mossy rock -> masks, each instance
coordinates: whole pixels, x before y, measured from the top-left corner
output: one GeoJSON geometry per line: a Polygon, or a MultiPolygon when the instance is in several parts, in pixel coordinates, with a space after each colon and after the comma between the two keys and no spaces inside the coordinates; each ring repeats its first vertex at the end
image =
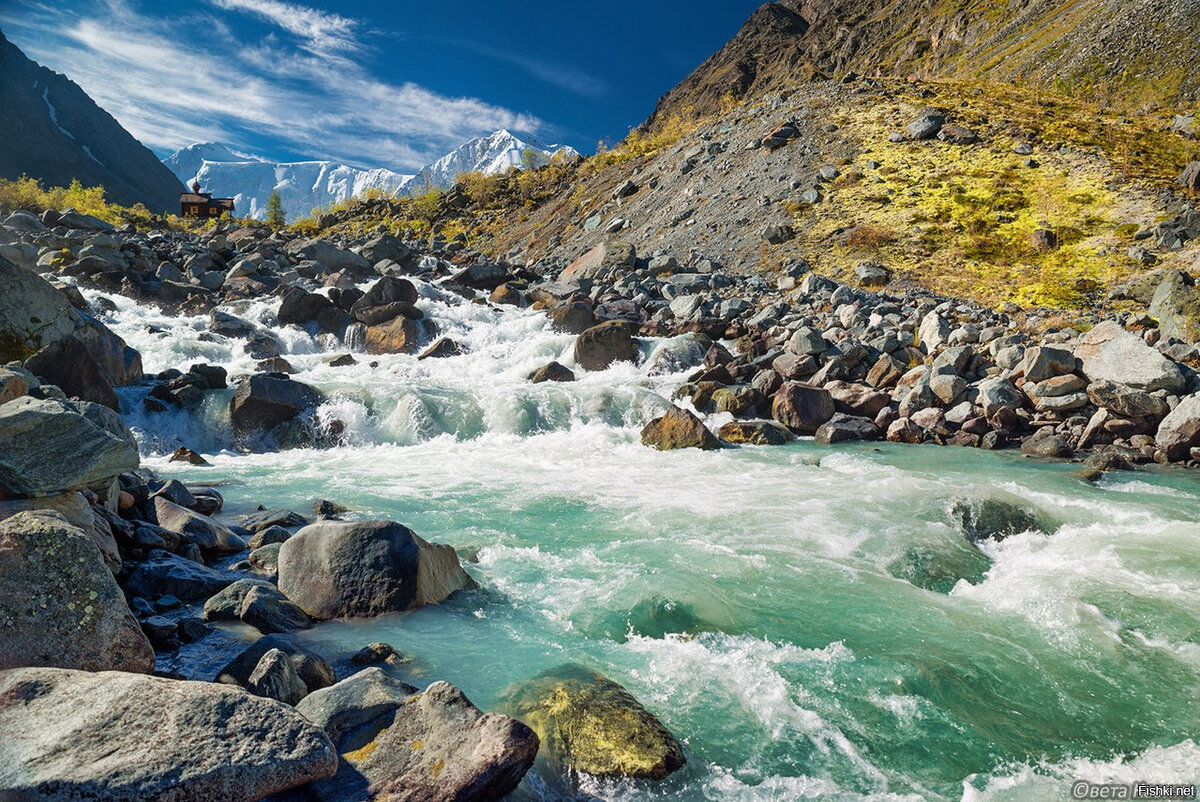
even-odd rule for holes
{"type": "Polygon", "coordinates": [[[623,777],[649,779],[662,779],[683,766],[686,761],[682,748],[674,735],[621,685],[585,667],[565,663],[505,692],[504,700],[511,714],[535,730],[541,740],[543,752],[552,762],[568,770],[599,777],[623,777]]]}

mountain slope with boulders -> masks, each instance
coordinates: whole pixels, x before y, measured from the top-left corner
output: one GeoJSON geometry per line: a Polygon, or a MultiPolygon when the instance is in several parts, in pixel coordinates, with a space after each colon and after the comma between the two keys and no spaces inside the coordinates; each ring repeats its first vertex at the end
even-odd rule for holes
{"type": "Polygon", "coordinates": [[[1200,97],[1200,61],[1195,58],[1195,32],[1200,22],[1200,4],[1170,0],[1072,0],[1017,0],[1001,3],[979,0],[781,0],[760,6],[734,38],[662,98],[646,124],[650,129],[673,116],[704,117],[718,112],[727,99],[742,101],[790,88],[799,83],[826,78],[842,79],[849,71],[871,76],[983,79],[1092,95],[1131,109],[1139,105],[1193,105],[1200,97]]]}
{"type": "Polygon", "coordinates": [[[16,179],[24,175],[41,180],[44,186],[68,186],[75,178],[87,187],[103,186],[108,200],[126,207],[141,203],[154,213],[178,212],[182,185],[160,161],[70,79],[34,63],[0,33],[0,105],[5,111],[0,117],[0,178],[16,179]]]}

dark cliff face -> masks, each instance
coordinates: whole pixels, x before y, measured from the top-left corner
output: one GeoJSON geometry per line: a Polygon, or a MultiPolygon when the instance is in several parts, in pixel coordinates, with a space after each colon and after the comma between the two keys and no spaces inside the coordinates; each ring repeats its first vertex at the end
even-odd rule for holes
{"type": "Polygon", "coordinates": [[[0,125],[0,177],[14,179],[24,175],[41,179],[44,186],[66,186],[76,177],[86,186],[103,185],[108,200],[127,206],[140,202],[155,212],[178,211],[178,199],[183,187],[171,171],[71,80],[33,62],[0,33],[0,125]]]}
{"type": "Polygon", "coordinates": [[[1200,100],[1200,59],[1196,55],[1195,33],[1200,27],[1200,2],[1189,0],[993,0],[783,0],[762,5],[728,43],[662,98],[644,127],[652,128],[674,115],[698,118],[717,113],[730,98],[741,101],[821,77],[839,77],[851,70],[867,75],[1020,81],[1072,94],[1087,93],[1133,107],[1143,104],[1187,106],[1200,100]]]}

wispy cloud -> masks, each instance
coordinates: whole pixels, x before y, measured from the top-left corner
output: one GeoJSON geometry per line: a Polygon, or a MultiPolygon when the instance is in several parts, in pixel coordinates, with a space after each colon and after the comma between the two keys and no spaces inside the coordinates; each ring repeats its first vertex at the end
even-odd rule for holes
{"type": "Polygon", "coordinates": [[[595,98],[605,96],[611,91],[611,87],[605,82],[578,69],[558,62],[540,59],[518,51],[514,48],[506,48],[484,43],[459,40],[445,40],[448,44],[471,51],[495,60],[515,66],[547,84],[557,86],[577,94],[595,98]]]}
{"type": "Polygon", "coordinates": [[[129,0],[94,0],[73,12],[37,2],[22,2],[19,9],[0,11],[0,25],[32,59],[65,73],[145,144],[163,151],[201,141],[218,141],[244,149],[259,149],[267,138],[295,154],[334,159],[358,165],[412,170],[474,136],[501,128],[538,131],[545,127],[541,120],[472,97],[448,97],[411,82],[394,83],[378,79],[362,66],[360,54],[371,51],[366,26],[359,21],[280,0],[212,0],[198,10],[163,16],[144,13],[129,0]],[[249,41],[236,19],[247,14],[272,26],[268,34],[249,41]]]}

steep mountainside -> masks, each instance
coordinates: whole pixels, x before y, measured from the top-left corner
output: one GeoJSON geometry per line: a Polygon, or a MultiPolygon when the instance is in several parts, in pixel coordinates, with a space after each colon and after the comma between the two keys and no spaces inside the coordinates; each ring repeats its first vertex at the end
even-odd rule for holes
{"type": "Polygon", "coordinates": [[[204,191],[223,197],[234,197],[236,215],[264,220],[267,201],[273,190],[278,190],[286,216],[291,219],[307,215],[315,208],[327,206],[348,197],[362,194],[369,189],[377,189],[390,194],[402,189],[412,177],[383,169],[364,170],[328,161],[310,161],[286,163],[272,163],[258,157],[237,152],[217,143],[200,143],[178,151],[163,161],[187,186],[198,180],[204,191]]]}
{"type": "Polygon", "coordinates": [[[33,62],[0,33],[0,155],[0,177],[15,179],[24,174],[41,180],[45,186],[66,186],[76,177],[86,186],[104,186],[108,199],[127,207],[139,202],[156,212],[177,211],[182,185],[161,162],[71,80],[33,62]]]}
{"type": "Polygon", "coordinates": [[[1200,96],[1200,58],[1196,57],[1195,33],[1200,23],[1200,1],[1187,0],[782,0],[760,6],[734,38],[661,99],[646,125],[653,128],[673,115],[704,117],[717,113],[730,98],[741,101],[818,77],[840,78],[851,70],[867,75],[901,76],[916,74],[925,78],[981,78],[1024,83],[1117,101],[1121,105],[1194,103],[1200,96]]]}

